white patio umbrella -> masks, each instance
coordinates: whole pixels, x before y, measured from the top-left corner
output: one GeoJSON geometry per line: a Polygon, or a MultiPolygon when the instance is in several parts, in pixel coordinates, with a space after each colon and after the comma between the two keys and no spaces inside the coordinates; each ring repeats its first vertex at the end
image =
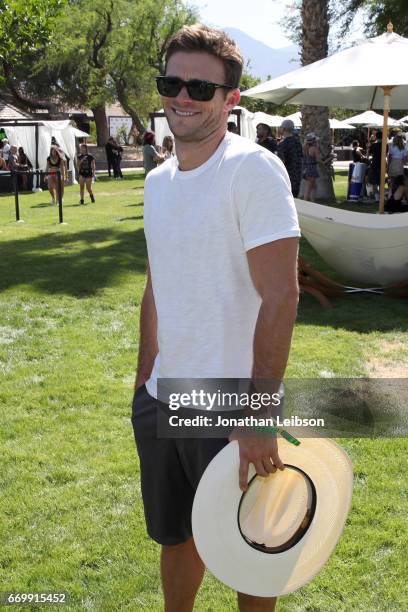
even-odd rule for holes
{"type": "MultiPolygon", "coordinates": [[[[392,24],[388,24],[387,33],[377,37],[368,39],[357,45],[259,85],[246,91],[242,94],[280,104],[287,103],[309,105],[323,105],[364,110],[378,108],[384,110],[383,133],[387,134],[389,108],[403,109],[407,108],[408,92],[408,72],[400,67],[408,65],[408,40],[394,33],[392,24]]],[[[387,138],[382,139],[382,158],[380,192],[380,212],[384,212],[384,197],[386,154],[387,138]]]]}
{"type": "MultiPolygon", "coordinates": [[[[360,125],[368,125],[371,127],[383,127],[384,117],[374,111],[370,110],[357,115],[347,118],[346,121],[353,124],[360,125]]],[[[400,122],[389,117],[388,118],[388,126],[397,126],[400,122]]]]}
{"type": "Polygon", "coordinates": [[[329,120],[330,127],[332,130],[341,129],[348,130],[352,130],[356,129],[355,126],[351,125],[348,121],[348,120],[341,121],[337,119],[333,118],[329,120]]]}

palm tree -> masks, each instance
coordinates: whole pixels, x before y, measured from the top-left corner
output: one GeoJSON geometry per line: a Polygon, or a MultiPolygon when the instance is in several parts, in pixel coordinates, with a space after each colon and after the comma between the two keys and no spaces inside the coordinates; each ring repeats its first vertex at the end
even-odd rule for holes
{"type": "MultiPolygon", "coordinates": [[[[301,62],[303,66],[327,57],[328,53],[329,13],[329,0],[302,0],[301,11],[301,62]]],[[[331,142],[328,108],[319,106],[302,106],[302,133],[303,137],[310,132],[316,133],[320,140],[320,146],[323,158],[328,155],[331,142]]],[[[334,191],[331,173],[328,167],[319,165],[319,172],[320,176],[317,182],[317,191],[316,196],[321,199],[334,200],[334,191]]]]}

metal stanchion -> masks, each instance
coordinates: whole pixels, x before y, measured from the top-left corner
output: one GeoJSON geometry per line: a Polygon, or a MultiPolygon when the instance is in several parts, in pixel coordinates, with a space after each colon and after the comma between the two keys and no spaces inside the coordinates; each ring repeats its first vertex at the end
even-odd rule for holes
{"type": "Polygon", "coordinates": [[[11,174],[12,179],[13,183],[15,199],[15,207],[16,221],[19,222],[20,220],[19,200],[18,183],[18,174],[12,171],[11,174]]]}
{"type": "Polygon", "coordinates": [[[62,224],[63,222],[63,215],[62,194],[62,181],[61,172],[59,169],[57,172],[57,185],[58,199],[59,219],[59,223],[62,224]]]}

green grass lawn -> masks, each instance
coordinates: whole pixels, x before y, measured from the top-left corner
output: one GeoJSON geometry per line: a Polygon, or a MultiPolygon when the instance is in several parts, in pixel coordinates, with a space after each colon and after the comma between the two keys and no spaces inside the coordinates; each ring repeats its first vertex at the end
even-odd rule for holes
{"type": "MultiPolygon", "coordinates": [[[[129,417],[138,342],[139,305],[144,286],[146,253],[143,231],[143,177],[129,172],[120,183],[101,176],[95,185],[96,204],[79,207],[78,187],[67,187],[64,199],[65,225],[58,225],[57,207],[50,207],[48,193],[21,195],[21,215],[25,223],[15,223],[13,197],[0,197],[0,308],[1,504],[0,591],[67,591],[72,599],[66,610],[131,611],[162,611],[157,546],[146,537],[141,499],[137,459],[129,417]]],[[[342,539],[323,571],[308,585],[296,593],[280,599],[278,611],[320,612],[408,610],[408,592],[406,576],[407,440],[348,439],[343,442],[353,461],[355,476],[353,506],[342,539]]],[[[324,310],[308,296],[302,296],[288,371],[288,377],[394,376],[408,367],[407,302],[376,295],[356,295],[334,301],[334,309],[324,310]]],[[[235,595],[208,574],[195,607],[200,612],[235,610],[235,595]]],[[[326,267],[305,241],[301,253],[312,263],[327,271],[326,267]]],[[[335,187],[340,190],[343,184],[341,172],[335,187]]]]}

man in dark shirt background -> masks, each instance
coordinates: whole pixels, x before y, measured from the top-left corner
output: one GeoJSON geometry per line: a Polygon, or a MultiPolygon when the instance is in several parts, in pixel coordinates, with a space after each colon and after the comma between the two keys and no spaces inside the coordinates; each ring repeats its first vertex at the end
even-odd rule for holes
{"type": "Polygon", "coordinates": [[[302,165],[302,146],[299,137],[294,131],[294,125],[293,121],[289,119],[285,119],[281,125],[281,131],[282,137],[277,147],[277,153],[279,157],[283,162],[289,175],[293,196],[297,198],[300,189],[302,165]]]}
{"type": "Polygon", "coordinates": [[[256,128],[257,134],[257,138],[256,143],[264,147],[273,153],[276,153],[277,149],[277,143],[276,139],[272,137],[271,128],[267,125],[263,123],[259,123],[256,128]]]}
{"type": "Polygon", "coordinates": [[[110,137],[107,142],[105,146],[106,156],[107,160],[108,170],[109,177],[111,177],[111,171],[114,167],[115,160],[113,151],[114,149],[114,141],[113,137],[110,137]]]}

